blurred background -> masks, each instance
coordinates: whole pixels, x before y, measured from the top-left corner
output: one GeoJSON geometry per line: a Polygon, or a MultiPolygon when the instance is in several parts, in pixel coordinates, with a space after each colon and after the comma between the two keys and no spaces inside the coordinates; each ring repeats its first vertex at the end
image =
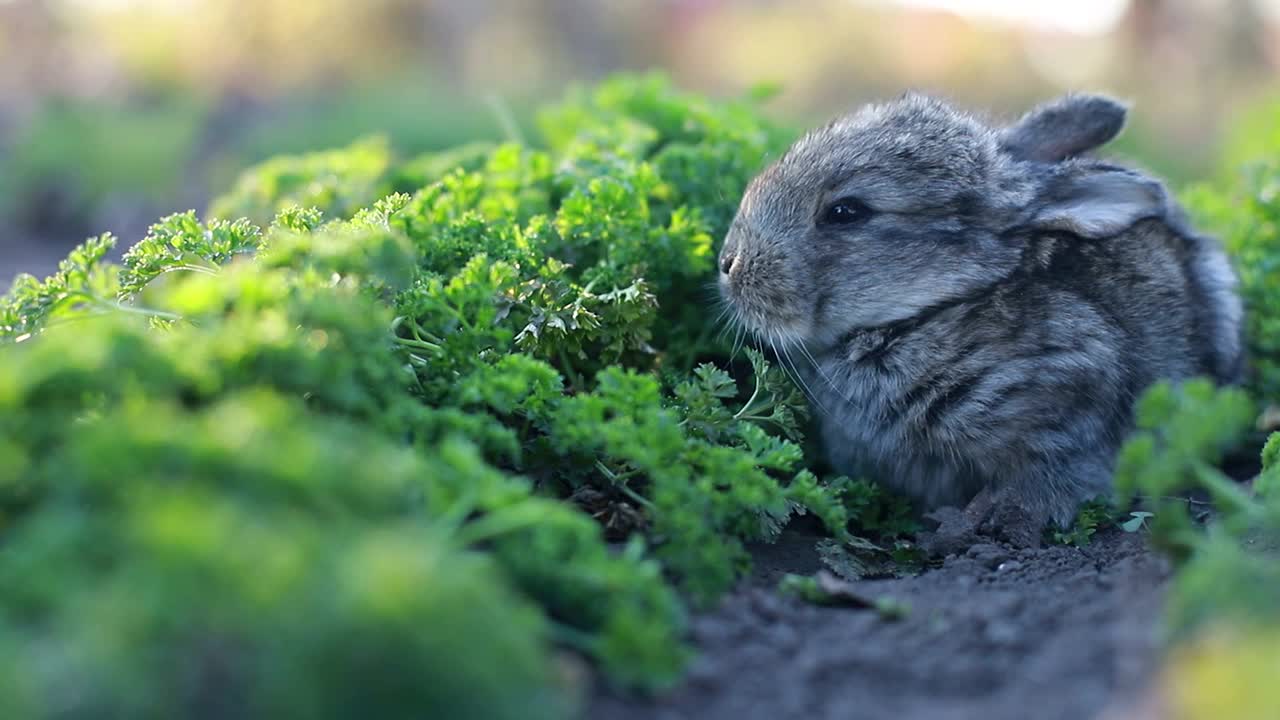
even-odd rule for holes
{"type": "Polygon", "coordinates": [[[737,95],[763,82],[782,88],[769,110],[798,128],[859,104],[917,87],[1001,114],[1016,115],[1035,102],[1072,88],[1108,91],[1134,103],[1131,125],[1114,149],[1180,185],[1208,175],[1221,151],[1223,132],[1244,109],[1276,90],[1280,60],[1280,0],[716,0],[0,0],[0,291],[18,272],[46,275],[73,244],[108,229],[129,246],[163,213],[200,209],[243,168],[273,154],[337,146],[372,133],[385,134],[402,154],[444,148],[469,139],[502,139],[528,126],[529,110],[576,83],[589,82],[617,70],[663,69],[686,88],[717,96],[737,95]]]}

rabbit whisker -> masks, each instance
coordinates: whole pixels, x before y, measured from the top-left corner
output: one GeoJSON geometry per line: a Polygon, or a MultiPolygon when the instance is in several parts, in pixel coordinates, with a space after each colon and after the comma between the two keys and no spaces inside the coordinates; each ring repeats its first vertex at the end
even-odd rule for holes
{"type": "Polygon", "coordinates": [[[741,322],[735,322],[735,338],[730,355],[730,362],[736,359],[738,353],[741,349],[745,340],[746,334],[745,329],[741,322]]]}
{"type": "Polygon", "coordinates": [[[796,346],[809,363],[833,391],[848,403],[852,402],[830,376],[826,371],[816,360],[811,353],[803,343],[797,343],[796,346]]]}
{"type": "Polygon", "coordinates": [[[802,391],[811,404],[818,408],[822,413],[829,416],[830,414],[806,382],[796,366],[787,349],[787,344],[784,339],[779,338],[777,344],[772,333],[769,339],[770,346],[784,371],[802,391]]]}

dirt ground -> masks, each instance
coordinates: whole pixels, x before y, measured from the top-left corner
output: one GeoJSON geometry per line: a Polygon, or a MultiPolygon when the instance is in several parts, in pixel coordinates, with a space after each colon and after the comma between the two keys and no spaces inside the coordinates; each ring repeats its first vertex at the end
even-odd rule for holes
{"type": "Polygon", "coordinates": [[[1022,551],[983,543],[946,559],[940,567],[909,578],[856,582],[860,595],[904,601],[910,609],[898,620],[871,609],[819,607],[776,593],[777,580],[786,572],[811,573],[820,568],[812,537],[792,532],[774,546],[758,548],[755,574],[715,609],[694,618],[693,637],[700,654],[684,686],[658,699],[638,700],[603,691],[592,697],[585,716],[594,720],[766,719],[913,720],[1054,720],[1132,717],[1128,709],[1140,701],[1159,659],[1159,627],[1164,589],[1171,572],[1167,562],[1147,548],[1142,536],[1111,530],[1100,532],[1086,548],[1054,546],[1022,551]]]}

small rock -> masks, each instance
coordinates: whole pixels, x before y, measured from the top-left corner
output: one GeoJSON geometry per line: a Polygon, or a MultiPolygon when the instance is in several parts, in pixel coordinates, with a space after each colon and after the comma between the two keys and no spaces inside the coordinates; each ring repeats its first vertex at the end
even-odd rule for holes
{"type": "Polygon", "coordinates": [[[984,543],[971,546],[966,553],[967,556],[977,561],[989,569],[995,568],[1010,558],[1009,553],[1003,548],[993,544],[984,543]]]}
{"type": "Polygon", "coordinates": [[[997,645],[1012,645],[1017,641],[1020,633],[1018,626],[1013,623],[1007,622],[991,622],[986,626],[984,634],[987,641],[997,645]]]}
{"type": "Polygon", "coordinates": [[[784,653],[792,651],[800,645],[800,638],[794,627],[785,623],[778,623],[768,628],[765,632],[768,638],[767,644],[772,648],[784,653]]]}
{"type": "Polygon", "coordinates": [[[751,595],[751,604],[758,617],[762,620],[768,622],[776,622],[783,614],[782,600],[776,594],[763,592],[756,592],[751,595]]]}
{"type": "Polygon", "coordinates": [[[960,509],[951,507],[942,507],[931,512],[925,517],[939,524],[935,530],[921,533],[917,538],[918,546],[932,557],[945,557],[962,553],[978,540],[975,530],[975,522],[960,509]]]}
{"type": "Polygon", "coordinates": [[[1067,583],[1071,586],[1084,586],[1097,584],[1099,577],[1099,573],[1095,570],[1088,569],[1082,570],[1075,573],[1067,579],[1067,583]]]}
{"type": "Polygon", "coordinates": [[[689,686],[707,689],[715,689],[721,682],[722,670],[713,662],[705,658],[701,657],[692,664],[687,672],[685,681],[689,686]]]}

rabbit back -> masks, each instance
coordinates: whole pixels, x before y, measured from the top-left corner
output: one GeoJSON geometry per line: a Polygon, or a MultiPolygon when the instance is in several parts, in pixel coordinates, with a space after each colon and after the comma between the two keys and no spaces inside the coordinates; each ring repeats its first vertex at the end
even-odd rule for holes
{"type": "Polygon", "coordinates": [[[1222,382],[1235,382],[1240,372],[1239,312],[1229,263],[1211,239],[1195,235],[1162,218],[1152,218],[1106,240],[1085,239],[1062,233],[1044,233],[1028,239],[1019,266],[1006,280],[959,302],[933,309],[896,326],[853,332],[820,353],[806,380],[814,392],[831,463],[842,473],[868,473],[931,505],[960,503],[985,485],[1018,482],[1027,487],[1022,502],[1065,523],[1079,502],[1107,491],[1117,449],[1131,426],[1133,402],[1156,380],[1208,375],[1222,382]]]}

